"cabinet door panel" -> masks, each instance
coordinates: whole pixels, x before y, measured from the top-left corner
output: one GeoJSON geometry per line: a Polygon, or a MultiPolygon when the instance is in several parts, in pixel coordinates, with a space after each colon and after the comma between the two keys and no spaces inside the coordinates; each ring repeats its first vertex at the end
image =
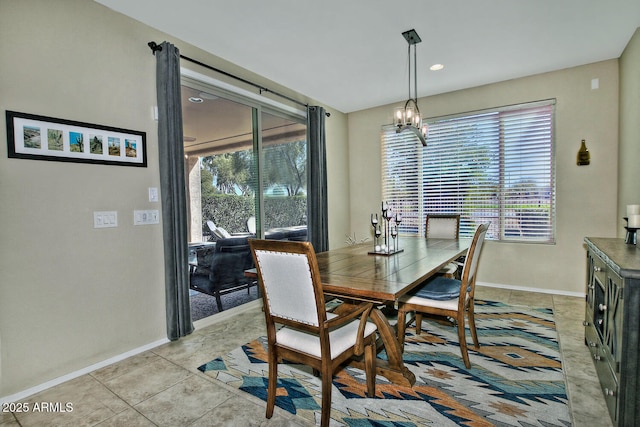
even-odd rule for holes
{"type": "Polygon", "coordinates": [[[604,344],[610,366],[616,377],[619,377],[620,369],[620,359],[622,350],[623,296],[623,282],[621,278],[611,271],[607,278],[604,338],[604,344]]]}
{"type": "Polygon", "coordinates": [[[587,317],[593,319],[594,309],[595,286],[594,257],[590,252],[587,255],[587,278],[586,301],[586,313],[587,317]]]}
{"type": "Polygon", "coordinates": [[[587,323],[585,327],[585,342],[591,354],[591,356],[596,362],[599,356],[601,345],[595,328],[592,323],[591,319],[587,318],[587,323]]]}

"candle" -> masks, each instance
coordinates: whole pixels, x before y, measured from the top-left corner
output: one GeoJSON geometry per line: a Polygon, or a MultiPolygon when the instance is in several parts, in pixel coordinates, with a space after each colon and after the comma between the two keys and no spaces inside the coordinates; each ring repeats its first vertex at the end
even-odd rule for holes
{"type": "Polygon", "coordinates": [[[628,217],[628,224],[629,228],[640,228],[640,214],[633,214],[628,217]]]}
{"type": "Polygon", "coordinates": [[[630,218],[631,218],[632,215],[636,215],[640,214],[640,205],[636,204],[632,205],[627,205],[627,217],[630,218]]]}

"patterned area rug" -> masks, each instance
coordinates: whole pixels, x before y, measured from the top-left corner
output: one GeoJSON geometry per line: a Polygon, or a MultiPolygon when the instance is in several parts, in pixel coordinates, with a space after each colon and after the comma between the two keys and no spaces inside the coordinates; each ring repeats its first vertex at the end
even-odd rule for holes
{"type": "MultiPolygon", "coordinates": [[[[378,375],[375,398],[367,397],[364,371],[348,367],[336,373],[333,380],[332,401],[332,425],[357,427],[366,426],[519,426],[570,426],[571,422],[553,314],[550,309],[533,309],[486,301],[476,301],[476,325],[481,346],[477,351],[470,345],[471,369],[466,369],[459,352],[456,328],[452,325],[427,319],[423,321],[423,333],[417,337],[413,328],[408,330],[403,358],[407,367],[416,375],[416,383],[412,388],[397,386],[378,375]]],[[[266,401],[267,374],[266,339],[261,338],[197,368],[206,374],[266,401]]],[[[319,424],[321,383],[306,366],[282,363],[279,367],[279,385],[276,405],[285,410],[319,424]]],[[[378,357],[386,358],[383,351],[378,357]]],[[[467,331],[468,343],[472,339],[467,331]]]]}

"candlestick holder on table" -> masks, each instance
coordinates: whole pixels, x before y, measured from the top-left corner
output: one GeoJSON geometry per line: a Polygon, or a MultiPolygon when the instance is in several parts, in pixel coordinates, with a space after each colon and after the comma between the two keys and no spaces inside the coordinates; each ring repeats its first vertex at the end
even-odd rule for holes
{"type": "Polygon", "coordinates": [[[374,249],[368,253],[374,255],[391,255],[404,251],[399,248],[399,242],[398,229],[399,225],[402,220],[402,215],[398,213],[394,215],[393,209],[389,206],[387,202],[382,202],[381,207],[381,228],[378,224],[378,214],[371,214],[371,221],[374,231],[374,249]],[[379,239],[382,234],[384,234],[384,244],[379,246],[379,239]],[[391,221],[395,221],[393,225],[391,225],[391,221]],[[393,238],[393,245],[391,242],[393,238]]]}
{"type": "MultiPolygon", "coordinates": [[[[637,243],[637,230],[640,229],[639,227],[631,227],[628,225],[624,227],[627,230],[625,239],[625,243],[628,244],[636,245],[637,243]]],[[[627,225],[629,222],[629,218],[627,217],[622,218],[627,222],[627,225]]]]}
{"type": "Polygon", "coordinates": [[[396,230],[396,234],[398,237],[397,244],[394,244],[396,249],[396,250],[400,251],[399,238],[399,230],[400,224],[402,221],[402,214],[399,212],[397,212],[395,218],[396,230]]]}
{"type": "Polygon", "coordinates": [[[625,241],[626,244],[630,244],[635,245],[637,244],[637,232],[638,228],[624,227],[627,231],[625,241]]]}

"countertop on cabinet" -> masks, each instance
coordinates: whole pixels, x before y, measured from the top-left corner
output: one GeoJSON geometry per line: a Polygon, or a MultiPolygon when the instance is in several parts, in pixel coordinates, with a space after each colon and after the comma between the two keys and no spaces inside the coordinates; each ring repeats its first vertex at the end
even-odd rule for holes
{"type": "Polygon", "coordinates": [[[625,243],[624,239],[616,238],[586,237],[584,240],[590,248],[594,250],[612,270],[616,272],[620,277],[634,279],[640,279],[640,249],[635,245],[625,243]]]}

